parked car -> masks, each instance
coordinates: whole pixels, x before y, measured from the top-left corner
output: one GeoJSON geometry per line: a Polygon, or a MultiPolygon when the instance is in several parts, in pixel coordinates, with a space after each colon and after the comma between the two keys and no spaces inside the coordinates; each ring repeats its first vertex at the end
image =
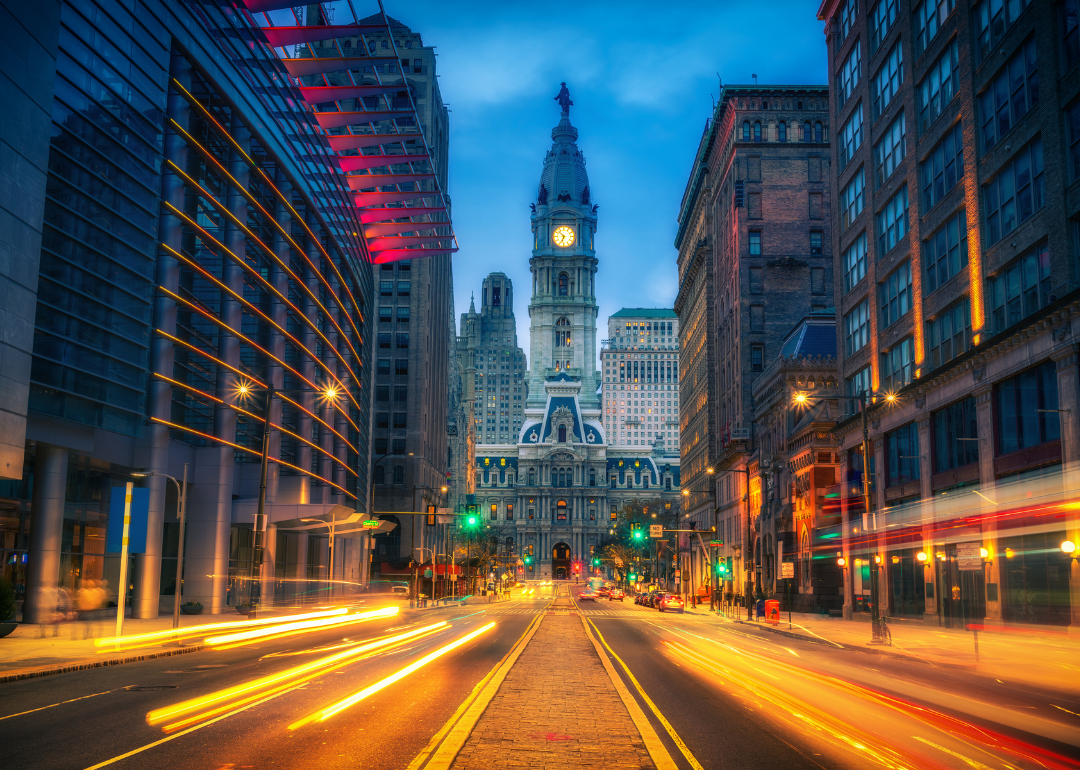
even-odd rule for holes
{"type": "Polygon", "coordinates": [[[684,602],[678,595],[665,593],[659,596],[657,603],[658,610],[662,613],[666,610],[676,610],[680,613],[684,613],[684,602]]]}
{"type": "Polygon", "coordinates": [[[623,590],[615,588],[611,590],[608,597],[609,601],[619,600],[620,602],[624,600],[625,594],[623,590]]]}
{"type": "Polygon", "coordinates": [[[661,592],[654,590],[652,590],[643,596],[641,604],[646,607],[653,607],[656,598],[661,592]]]}

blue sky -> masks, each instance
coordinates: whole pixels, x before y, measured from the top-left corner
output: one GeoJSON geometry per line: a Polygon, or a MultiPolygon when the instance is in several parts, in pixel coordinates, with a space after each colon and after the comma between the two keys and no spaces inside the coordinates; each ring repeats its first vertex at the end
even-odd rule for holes
{"type": "Polygon", "coordinates": [[[650,2],[463,2],[452,0],[385,0],[387,13],[422,34],[425,44],[436,46],[440,87],[451,113],[451,192],[454,224],[461,249],[454,259],[455,305],[458,320],[488,272],[502,270],[514,281],[519,344],[528,352],[529,259],[532,247],[528,204],[535,199],[543,158],[560,111],[553,98],[565,80],[575,103],[571,114],[587,164],[593,201],[600,204],[597,236],[599,332],[605,338],[608,316],[624,307],[672,307],[677,292],[676,219],[690,166],[718,89],[717,72],[725,83],[748,83],[755,72],[759,83],[826,83],[827,63],[822,23],[815,19],[818,2],[650,2]]]}

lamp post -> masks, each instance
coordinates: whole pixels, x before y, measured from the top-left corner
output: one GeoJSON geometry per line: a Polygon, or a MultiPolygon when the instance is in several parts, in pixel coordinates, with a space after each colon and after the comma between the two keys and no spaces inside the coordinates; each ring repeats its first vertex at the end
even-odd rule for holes
{"type": "Polygon", "coordinates": [[[170,475],[152,471],[136,472],[131,475],[138,477],[160,476],[168,479],[177,485],[178,501],[179,535],[174,597],[173,617],[172,628],[178,628],[182,593],[182,576],[185,542],[186,490],[188,463],[184,463],[183,484],[170,475]]]}
{"type": "MultiPolygon", "coordinates": [[[[253,525],[252,552],[250,565],[251,585],[249,599],[253,613],[257,601],[261,599],[261,570],[265,544],[266,516],[265,509],[268,469],[270,431],[271,427],[270,418],[271,405],[274,395],[282,393],[271,384],[265,387],[265,393],[259,493],[256,516],[253,525]]],[[[340,394],[336,386],[328,383],[323,389],[289,389],[298,392],[320,393],[327,402],[336,404],[340,394]]],[[[254,389],[250,383],[240,380],[236,390],[238,398],[242,400],[250,396],[254,389]]]]}
{"type": "MultiPolygon", "coordinates": [[[[750,474],[749,468],[716,469],[712,467],[708,467],[705,472],[711,475],[718,473],[736,473],[743,474],[746,478],[746,489],[743,500],[747,503],[746,520],[746,530],[747,544],[749,540],[750,518],[748,504],[748,498],[750,474]]],[[[715,488],[710,491],[713,497],[714,509],[714,519],[713,530],[717,537],[719,533],[719,508],[715,488]]],[[[752,619],[752,605],[750,598],[749,559],[745,559],[747,579],[746,584],[748,619],[752,619]]],[[[710,601],[710,609],[714,609],[718,604],[715,577],[712,582],[713,589],[710,601]]],[[[699,490],[683,490],[684,496],[688,496],[690,492],[703,492],[699,490]]],[[[747,555],[750,550],[747,546],[747,555]]]]}

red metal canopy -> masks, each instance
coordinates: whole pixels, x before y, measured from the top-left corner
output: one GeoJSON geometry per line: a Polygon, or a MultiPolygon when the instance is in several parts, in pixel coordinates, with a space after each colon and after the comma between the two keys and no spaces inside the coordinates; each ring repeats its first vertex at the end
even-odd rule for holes
{"type": "MultiPolygon", "coordinates": [[[[379,174],[351,175],[347,177],[350,188],[354,190],[366,190],[370,188],[409,182],[417,182],[436,179],[436,175],[428,173],[422,174],[379,174]]],[[[437,195],[438,191],[432,191],[428,194],[437,195]]]]}
{"type": "Polygon", "coordinates": [[[396,208],[368,208],[360,212],[361,221],[366,224],[384,222],[389,220],[427,215],[434,215],[447,212],[445,207],[428,207],[396,208]]]}
{"type": "Polygon", "coordinates": [[[281,60],[291,76],[296,77],[321,74],[344,70],[359,70],[363,71],[365,67],[374,67],[380,65],[398,66],[398,59],[389,57],[323,57],[321,58],[285,58],[281,60]]]}
{"type": "Polygon", "coordinates": [[[272,47],[278,47],[289,46],[330,39],[385,32],[385,28],[378,25],[367,25],[354,24],[350,25],[326,25],[267,27],[262,29],[272,47]]]}
{"type": "Polygon", "coordinates": [[[386,167],[393,165],[424,161],[430,160],[430,155],[426,154],[392,155],[381,154],[377,155],[337,156],[338,163],[344,172],[349,172],[373,168],[386,167]]]}
{"type": "Polygon", "coordinates": [[[375,111],[365,112],[361,111],[337,112],[314,112],[315,118],[324,129],[337,128],[347,126],[368,124],[388,120],[394,120],[402,118],[412,118],[415,114],[410,110],[402,110],[398,111],[375,111]]]}

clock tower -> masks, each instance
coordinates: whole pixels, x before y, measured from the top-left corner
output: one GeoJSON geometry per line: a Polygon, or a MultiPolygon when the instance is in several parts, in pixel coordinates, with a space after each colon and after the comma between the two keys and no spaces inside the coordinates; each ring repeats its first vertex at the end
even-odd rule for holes
{"type": "Polygon", "coordinates": [[[562,107],[560,123],[552,130],[553,145],[546,155],[531,219],[534,243],[530,265],[532,276],[532,292],[529,306],[530,340],[528,407],[544,407],[547,396],[544,382],[561,374],[581,381],[579,400],[583,408],[599,408],[598,390],[600,382],[596,367],[596,322],[598,311],[595,298],[595,278],[598,262],[595,256],[594,239],[597,221],[596,206],[592,203],[584,156],[576,145],[578,130],[570,124],[569,111],[572,102],[564,85],[557,99],[562,107]]]}

